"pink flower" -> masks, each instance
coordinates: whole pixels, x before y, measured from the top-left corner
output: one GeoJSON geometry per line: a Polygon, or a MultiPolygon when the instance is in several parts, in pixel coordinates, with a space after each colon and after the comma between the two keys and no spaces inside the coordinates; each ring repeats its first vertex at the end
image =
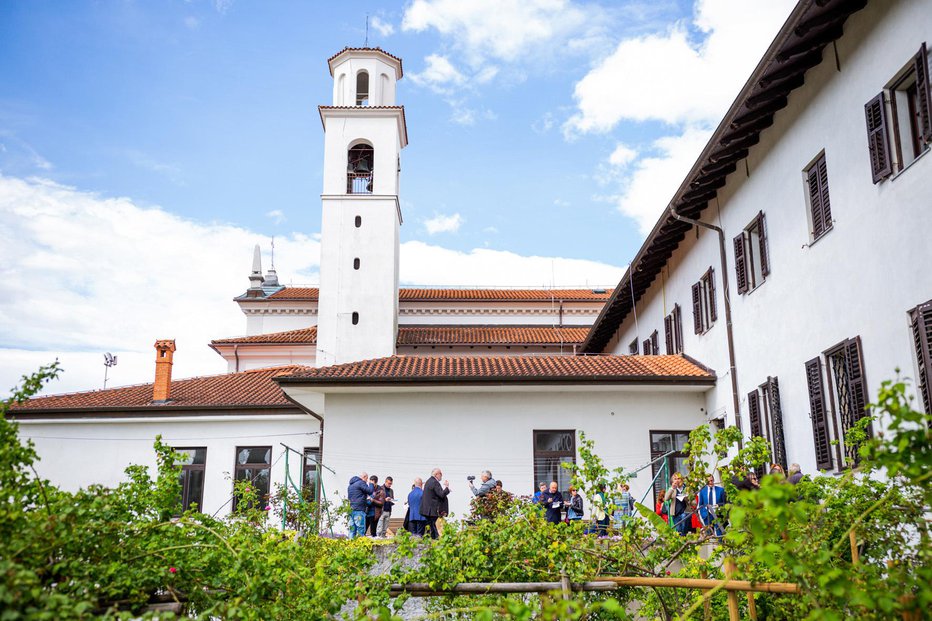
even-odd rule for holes
{"type": "Polygon", "coordinates": [[[264,510],[266,511],[270,511],[271,509],[271,507],[270,506],[266,506],[264,510]]]}
{"type": "Polygon", "coordinates": [[[173,574],[177,573],[177,568],[175,567],[169,567],[168,571],[173,574]]]}

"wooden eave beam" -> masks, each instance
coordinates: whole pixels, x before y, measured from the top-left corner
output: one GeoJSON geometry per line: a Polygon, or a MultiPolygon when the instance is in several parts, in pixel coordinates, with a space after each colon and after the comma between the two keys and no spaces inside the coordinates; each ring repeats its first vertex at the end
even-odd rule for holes
{"type": "Polygon", "coordinates": [[[732,130],[736,130],[748,125],[753,124],[761,118],[772,115],[783,108],[787,105],[787,97],[778,97],[770,101],[766,105],[753,109],[737,118],[728,126],[732,130]]]}
{"type": "Polygon", "coordinates": [[[764,75],[758,82],[759,86],[764,89],[771,85],[784,79],[792,77],[798,74],[801,74],[822,61],[822,49],[817,49],[764,75]]]}
{"type": "Polygon", "coordinates": [[[836,20],[827,27],[807,37],[803,37],[801,41],[782,50],[776,57],[777,62],[783,63],[793,57],[810,52],[823,47],[829,43],[839,38],[843,35],[843,21],[836,20]]]}
{"type": "Polygon", "coordinates": [[[719,142],[724,146],[739,141],[751,135],[759,132],[769,127],[773,124],[773,115],[771,114],[760,118],[755,122],[745,126],[724,136],[719,142]]]}
{"type": "MultiPolygon", "coordinates": [[[[844,0],[835,7],[829,9],[799,24],[794,30],[794,34],[800,37],[804,37],[812,30],[821,26],[837,21],[843,21],[851,14],[865,7],[868,0],[844,0]]],[[[817,0],[816,4],[821,7],[827,6],[828,2],[820,2],[817,0]]]]}
{"type": "Polygon", "coordinates": [[[777,98],[786,98],[790,92],[802,86],[805,80],[803,72],[793,76],[786,80],[761,91],[747,98],[745,105],[749,110],[768,103],[777,98]]]}
{"type": "Polygon", "coordinates": [[[710,161],[715,162],[721,161],[730,156],[743,152],[746,154],[748,148],[759,143],[759,134],[753,134],[745,138],[719,150],[712,153],[709,157],[710,161]]]}
{"type": "Polygon", "coordinates": [[[736,163],[732,162],[722,166],[716,167],[716,170],[708,174],[704,174],[691,183],[691,187],[701,187],[710,181],[722,176],[727,176],[736,171],[736,163]]]}

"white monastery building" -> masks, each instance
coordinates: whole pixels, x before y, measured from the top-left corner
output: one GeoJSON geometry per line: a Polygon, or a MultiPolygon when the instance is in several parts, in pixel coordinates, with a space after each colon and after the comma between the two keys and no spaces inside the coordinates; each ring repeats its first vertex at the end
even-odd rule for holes
{"type": "MultiPolygon", "coordinates": [[[[396,85],[403,75],[401,60],[378,48],[346,48],[328,60],[334,101],[319,108],[324,134],[322,249],[319,287],[282,287],[271,269],[264,276],[257,249],[247,291],[234,299],[246,316],[246,334],[209,343],[227,361],[229,374],[171,381],[174,342],[157,341],[154,384],[32,399],[13,410],[23,436],[33,439],[41,455],[40,474],[67,488],[118,481],[128,463],[154,463],[150,444],[157,433],[190,456],[184,467],[185,499],[211,514],[225,514],[232,504],[232,479],[252,479],[265,491],[285,481],[285,471],[331,501],[343,496],[349,478],[362,470],[393,478],[402,497],[412,481],[439,465],[452,486],[451,510],[460,516],[469,510],[466,476],[489,468],[509,491],[529,495],[538,481],[569,482],[559,463],[576,460],[578,431],[587,433],[609,466],[634,470],[669,452],[679,469],[687,433],[699,424],[738,425],[746,436],[764,436],[772,443],[774,463],[798,462],[806,473],[844,469],[844,432],[858,420],[882,381],[900,372],[914,383],[918,407],[929,411],[932,385],[932,209],[932,129],[927,42],[932,40],[932,0],[800,0],[739,94],[658,221],[617,287],[607,290],[399,289],[400,157],[408,142],[404,108],[396,104],[396,85]]],[[[651,490],[650,470],[632,481],[639,499],[651,490]]]]}

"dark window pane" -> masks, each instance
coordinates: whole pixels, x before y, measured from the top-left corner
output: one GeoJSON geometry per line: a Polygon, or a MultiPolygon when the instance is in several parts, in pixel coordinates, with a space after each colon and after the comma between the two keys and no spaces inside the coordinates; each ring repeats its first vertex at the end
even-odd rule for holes
{"type": "Polygon", "coordinates": [[[535,448],[537,451],[550,452],[570,452],[574,451],[574,432],[543,431],[535,432],[535,448]]]}
{"type": "Polygon", "coordinates": [[[187,480],[184,487],[183,509],[186,510],[192,507],[196,510],[200,512],[203,500],[205,470],[186,470],[187,480]]]}
{"type": "Polygon", "coordinates": [[[244,464],[270,464],[271,460],[271,447],[243,447],[238,450],[237,457],[237,463],[241,465],[244,464]]]}
{"type": "Polygon", "coordinates": [[[673,443],[672,434],[668,433],[651,433],[652,451],[658,453],[662,454],[674,449],[673,448],[673,443]]]}

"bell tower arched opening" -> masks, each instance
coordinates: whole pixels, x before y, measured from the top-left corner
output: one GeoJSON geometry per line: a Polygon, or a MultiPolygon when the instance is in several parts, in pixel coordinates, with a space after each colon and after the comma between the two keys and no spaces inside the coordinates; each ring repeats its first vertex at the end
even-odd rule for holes
{"type": "Polygon", "coordinates": [[[356,76],[356,106],[369,106],[369,73],[365,70],[360,70],[356,76]]]}
{"type": "Polygon", "coordinates": [[[347,153],[347,194],[372,194],[373,190],[374,150],[372,146],[366,143],[362,143],[351,146],[347,153]]]}

